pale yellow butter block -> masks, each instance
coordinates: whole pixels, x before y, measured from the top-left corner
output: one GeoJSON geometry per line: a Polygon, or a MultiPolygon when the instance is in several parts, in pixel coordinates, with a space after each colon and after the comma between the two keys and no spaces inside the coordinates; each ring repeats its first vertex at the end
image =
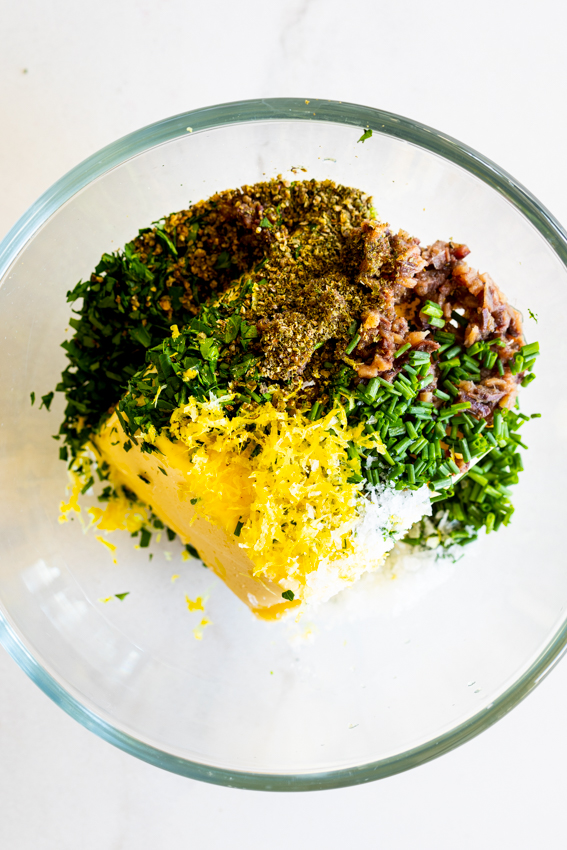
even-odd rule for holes
{"type": "Polygon", "coordinates": [[[124,444],[130,442],[123,430],[117,417],[114,413],[98,436],[93,437],[94,445],[113,470],[114,480],[135,493],[140,500],[151,506],[155,514],[187,543],[192,544],[198,551],[204,563],[216,573],[237,596],[258,616],[265,619],[278,619],[286,612],[301,605],[300,598],[289,601],[282,599],[282,587],[264,577],[253,577],[254,565],[240,545],[238,536],[229,533],[200,514],[191,503],[191,498],[198,498],[199,494],[191,493],[187,486],[187,477],[191,467],[187,446],[180,442],[174,442],[161,435],[153,442],[160,453],[143,453],[134,439],[130,451],[124,450],[124,444]]]}

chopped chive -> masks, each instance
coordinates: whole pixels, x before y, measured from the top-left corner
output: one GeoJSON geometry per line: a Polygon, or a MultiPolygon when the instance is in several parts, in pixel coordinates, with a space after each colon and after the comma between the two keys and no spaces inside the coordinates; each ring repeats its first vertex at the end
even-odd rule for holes
{"type": "Polygon", "coordinates": [[[412,388],[412,382],[401,371],[398,375],[396,380],[401,382],[406,386],[410,388],[412,388]]]}
{"type": "Polygon", "coordinates": [[[496,362],[496,365],[498,373],[502,376],[504,375],[504,367],[501,359],[499,357],[496,362]]]}
{"type": "Polygon", "coordinates": [[[313,421],[318,418],[319,412],[321,405],[321,401],[316,401],[312,407],[308,414],[308,418],[313,421]]]}
{"type": "Polygon", "coordinates": [[[90,488],[94,483],[94,479],[91,475],[82,488],[80,492],[83,496],[90,488]]]}
{"type": "Polygon", "coordinates": [[[421,313],[428,316],[435,316],[439,318],[443,316],[443,309],[438,303],[427,300],[424,307],[421,309],[421,313]]]}
{"type": "Polygon", "coordinates": [[[443,381],[443,385],[452,396],[457,396],[459,392],[459,390],[448,380],[443,381]]]}
{"type": "Polygon", "coordinates": [[[369,381],[366,387],[366,394],[371,398],[375,398],[377,394],[378,390],[380,386],[380,382],[377,378],[373,378],[369,380],[369,381]]]}
{"type": "Polygon", "coordinates": [[[348,483],[359,483],[363,481],[364,480],[363,476],[357,473],[352,473],[348,479],[347,478],[348,483]]]}
{"type": "Polygon", "coordinates": [[[398,426],[390,426],[389,431],[389,436],[393,437],[400,436],[406,433],[406,427],[402,424],[398,426]]]}
{"type": "Polygon", "coordinates": [[[506,513],[506,514],[503,520],[503,523],[506,527],[510,523],[512,516],[514,512],[514,508],[510,507],[506,513]]]}
{"type": "Polygon", "coordinates": [[[469,356],[465,353],[462,357],[463,363],[468,367],[473,369],[473,371],[479,371],[479,364],[469,356]]]}
{"type": "Polygon", "coordinates": [[[440,328],[444,328],[446,321],[447,320],[435,317],[431,317],[430,319],[429,317],[429,324],[435,327],[440,328]]]}
{"type": "Polygon", "coordinates": [[[430,363],[430,355],[426,352],[413,350],[409,357],[412,363],[420,363],[425,362],[430,363]]]}
{"type": "Polygon", "coordinates": [[[528,450],[528,446],[522,442],[518,434],[514,433],[510,435],[510,439],[514,441],[517,445],[519,445],[526,450],[528,450]]]}
{"type": "Polygon", "coordinates": [[[425,468],[427,463],[424,459],[417,461],[415,465],[414,466],[416,477],[420,477],[422,472],[425,468]]]}
{"type": "Polygon", "coordinates": [[[419,435],[412,422],[408,420],[405,424],[406,429],[408,436],[415,440],[418,439],[419,435]]]}
{"type": "Polygon", "coordinates": [[[389,381],[378,376],[378,377],[371,379],[376,381],[389,392],[399,396],[400,394],[393,386],[389,381]]]}
{"type": "Polygon", "coordinates": [[[435,490],[446,489],[452,486],[454,480],[450,477],[440,479],[431,481],[431,484],[435,490]]]}
{"type": "Polygon", "coordinates": [[[396,455],[398,455],[406,451],[409,446],[413,443],[412,437],[407,437],[402,440],[393,447],[393,450],[396,455]]]}
{"type": "Polygon", "coordinates": [[[459,441],[459,446],[464,459],[466,463],[470,463],[472,459],[469,448],[467,440],[464,438],[459,441]]]}
{"type": "Polygon", "coordinates": [[[441,361],[439,365],[440,369],[444,371],[448,371],[460,365],[460,361],[458,357],[453,357],[452,359],[441,361]]]}
{"type": "Polygon", "coordinates": [[[439,330],[433,334],[434,338],[437,342],[444,343],[454,343],[455,339],[454,333],[439,330]]]}
{"type": "Polygon", "coordinates": [[[535,378],[536,377],[534,373],[530,373],[524,377],[521,382],[521,386],[524,387],[528,386],[535,378]]]}
{"type": "Polygon", "coordinates": [[[417,442],[413,445],[412,450],[413,453],[416,454],[420,453],[424,448],[428,446],[428,440],[424,437],[420,437],[417,442]]]}
{"type": "Polygon", "coordinates": [[[451,318],[457,322],[460,325],[464,327],[468,325],[468,319],[467,319],[462,315],[456,312],[457,311],[452,311],[451,316],[451,318]]]}
{"type": "Polygon", "coordinates": [[[431,419],[431,411],[427,409],[420,407],[415,406],[411,406],[408,412],[412,415],[418,418],[423,419],[431,419]]]}
{"type": "Polygon", "coordinates": [[[235,528],[234,533],[235,536],[239,537],[241,533],[244,523],[239,520],[235,528]]]}
{"type": "Polygon", "coordinates": [[[468,472],[468,477],[474,481],[480,484],[484,487],[488,484],[488,479],[474,469],[473,469],[468,472]]]}
{"type": "Polygon", "coordinates": [[[439,414],[439,420],[444,419],[452,417],[453,415],[471,407],[471,402],[462,402],[453,405],[447,408],[441,410],[439,414]]]}
{"type": "Polygon", "coordinates": [[[451,397],[450,395],[437,388],[434,393],[436,397],[440,399],[445,401],[449,401],[451,397]]]}
{"type": "Polygon", "coordinates": [[[351,354],[358,344],[361,338],[358,332],[351,340],[345,350],[345,354],[347,355],[351,354]]]}
{"type": "Polygon", "coordinates": [[[523,356],[517,353],[510,364],[510,370],[514,376],[523,370],[524,360],[523,356]]]}
{"type": "Polygon", "coordinates": [[[455,474],[459,474],[460,470],[456,463],[452,460],[454,459],[449,458],[446,462],[447,465],[451,471],[455,474]]]}
{"type": "Polygon", "coordinates": [[[410,343],[406,343],[398,349],[394,356],[394,359],[396,359],[406,352],[407,350],[411,348],[411,344],[410,343]]]}
{"type": "Polygon", "coordinates": [[[493,431],[495,439],[498,440],[501,438],[503,430],[503,423],[502,416],[499,412],[495,412],[493,419],[493,431]]]}
{"type": "Polygon", "coordinates": [[[414,390],[403,383],[397,380],[395,387],[407,400],[413,399],[414,395],[414,390]]]}
{"type": "Polygon", "coordinates": [[[532,356],[537,356],[540,352],[539,345],[538,341],[524,346],[520,349],[522,357],[526,359],[532,356]]]}

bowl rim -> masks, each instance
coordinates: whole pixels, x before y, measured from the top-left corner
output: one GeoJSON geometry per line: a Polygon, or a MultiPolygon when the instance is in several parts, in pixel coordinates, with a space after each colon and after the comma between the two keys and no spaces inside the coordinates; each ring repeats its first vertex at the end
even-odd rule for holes
{"type": "MultiPolygon", "coordinates": [[[[53,213],[84,187],[105,173],[144,151],[191,133],[236,124],[283,120],[328,122],[349,125],[355,129],[370,130],[405,141],[438,155],[477,177],[507,199],[540,233],[563,264],[567,268],[567,234],[562,226],[536,198],[510,175],[486,157],[442,132],[402,116],[367,106],[328,100],[297,98],[271,98],[228,102],[182,113],[148,125],[117,140],[81,162],[44,192],[20,218],[0,243],[0,288],[8,271],[26,244],[53,213]]],[[[227,770],[178,757],[143,742],[119,729],[79,702],[34,658],[21,637],[0,610],[0,642],[20,667],[44,693],[72,717],[100,737],[128,753],[165,770],[210,783],[253,790],[286,791],[322,790],[360,784],[400,773],[436,758],[475,737],[505,715],[532,691],[555,666],[567,649],[567,621],[527,670],[492,703],[458,726],[421,745],[391,757],[353,767],[313,773],[285,774],[227,770]]]]}

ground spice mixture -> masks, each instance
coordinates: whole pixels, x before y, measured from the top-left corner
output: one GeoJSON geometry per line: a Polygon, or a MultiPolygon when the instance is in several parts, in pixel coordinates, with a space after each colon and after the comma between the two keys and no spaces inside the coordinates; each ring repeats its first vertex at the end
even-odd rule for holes
{"type": "MultiPolygon", "coordinates": [[[[280,179],[222,192],[153,224],[120,252],[103,256],[91,278],[68,293],[69,302],[84,301],[71,323],[76,335],[64,344],[70,362],[57,388],[67,395],[61,456],[73,465],[87,439],[115,409],[128,436],[144,433],[143,450],[154,451],[152,436],[169,427],[173,412],[192,398],[202,403],[216,398],[230,417],[266,403],[288,413],[300,412],[314,421],[339,405],[352,423],[363,422],[366,434],[377,434],[387,450],[380,455],[353,444],[348,453],[361,459],[359,481],[388,482],[398,489],[429,485],[438,504],[433,518],[445,545],[471,540],[483,526],[489,531],[509,522],[513,511],[509,488],[522,468],[518,430],[527,417],[515,406],[518,387],[531,382],[538,344],[525,345],[520,318],[488,275],[477,272],[466,263],[467,245],[439,241],[426,248],[404,231],[395,232],[377,218],[367,194],[326,181],[287,181],[280,179]],[[457,484],[452,476],[469,471],[457,484]]],[[[422,543],[421,532],[410,539],[422,543]]]]}

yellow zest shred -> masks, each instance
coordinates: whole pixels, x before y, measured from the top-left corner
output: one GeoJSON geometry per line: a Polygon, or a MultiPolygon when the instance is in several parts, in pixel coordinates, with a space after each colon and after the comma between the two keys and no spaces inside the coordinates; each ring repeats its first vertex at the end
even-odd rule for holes
{"type": "Polygon", "coordinates": [[[212,624],[212,621],[204,617],[200,622],[199,626],[193,629],[193,633],[196,640],[202,640],[203,636],[203,629],[207,626],[212,624]]]}
{"type": "Polygon", "coordinates": [[[382,453],[386,450],[377,434],[365,435],[362,423],[350,427],[343,409],[339,406],[319,420],[312,421],[300,413],[291,414],[278,410],[270,402],[230,419],[216,400],[200,403],[192,399],[172,413],[170,434],[188,447],[191,467],[180,493],[182,499],[194,494],[199,497],[195,510],[231,534],[240,531],[238,542],[255,565],[255,574],[276,581],[291,579],[303,584],[308,574],[318,569],[322,563],[345,559],[354,552],[352,531],[357,522],[363,500],[361,484],[348,479],[360,473],[360,459],[348,455],[349,444],[382,453]]]}
{"type": "MultiPolygon", "coordinates": [[[[147,509],[142,505],[127,498],[121,487],[115,487],[113,495],[106,504],[104,508],[97,506],[90,507],[87,512],[91,517],[91,521],[86,530],[93,526],[101,531],[110,532],[116,530],[126,530],[131,534],[136,532],[149,523],[149,515],[147,509]]],[[[79,498],[86,483],[93,475],[94,467],[98,464],[97,453],[92,445],[87,444],[82,452],[77,458],[69,471],[70,481],[68,488],[70,494],[68,502],[61,502],[60,506],[61,514],[58,519],[60,523],[66,522],[70,511],[76,512],[83,523],[79,498]]],[[[95,538],[113,552],[117,547],[100,535],[95,538]]],[[[113,484],[110,477],[108,482],[113,484]]]]}
{"type": "Polygon", "coordinates": [[[191,600],[186,594],[185,599],[189,611],[194,611],[199,610],[204,612],[205,608],[204,609],[203,598],[199,595],[195,600],[191,600]]]}
{"type": "Polygon", "coordinates": [[[69,470],[70,482],[70,495],[68,503],[63,501],[60,504],[60,509],[61,513],[58,519],[60,523],[67,522],[68,518],[67,514],[71,511],[81,514],[81,509],[78,498],[81,493],[82,488],[85,482],[80,473],[73,470],[69,470]]]}
{"type": "Polygon", "coordinates": [[[108,548],[111,552],[115,551],[117,547],[113,544],[106,540],[104,537],[100,536],[96,536],[96,540],[100,542],[108,548]]]}

